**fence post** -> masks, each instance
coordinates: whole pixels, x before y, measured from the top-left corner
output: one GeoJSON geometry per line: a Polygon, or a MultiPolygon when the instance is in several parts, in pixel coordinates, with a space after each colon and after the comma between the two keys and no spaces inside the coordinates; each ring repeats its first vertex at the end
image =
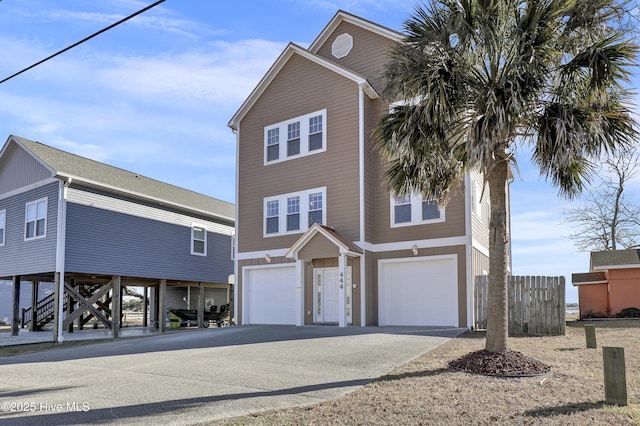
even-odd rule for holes
{"type": "Polygon", "coordinates": [[[609,404],[615,404],[621,406],[627,406],[627,400],[626,378],[625,367],[624,348],[620,347],[603,347],[603,360],[604,370],[605,392],[605,402],[609,404]]]}
{"type": "Polygon", "coordinates": [[[597,348],[596,336],[595,329],[595,325],[593,324],[587,324],[584,326],[586,341],[586,347],[589,348],[597,348]]]}

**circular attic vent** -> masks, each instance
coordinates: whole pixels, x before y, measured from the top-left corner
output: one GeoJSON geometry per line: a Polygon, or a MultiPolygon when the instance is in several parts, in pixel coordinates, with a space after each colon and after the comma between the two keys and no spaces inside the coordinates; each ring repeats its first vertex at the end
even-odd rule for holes
{"type": "Polygon", "coordinates": [[[348,55],[353,47],[353,37],[347,33],[340,34],[342,35],[337,36],[332,45],[332,55],[337,58],[342,58],[348,55]]]}

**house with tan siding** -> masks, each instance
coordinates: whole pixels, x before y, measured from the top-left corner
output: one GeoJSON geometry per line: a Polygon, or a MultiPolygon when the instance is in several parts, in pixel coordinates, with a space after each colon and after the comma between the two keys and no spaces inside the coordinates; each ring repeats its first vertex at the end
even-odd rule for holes
{"type": "Polygon", "coordinates": [[[328,324],[364,326],[373,325],[433,325],[469,327],[473,324],[473,277],[488,272],[488,190],[483,191],[484,179],[477,173],[468,173],[445,208],[418,195],[396,197],[384,186],[384,164],[374,146],[372,133],[380,117],[390,108],[390,101],[382,96],[382,73],[389,50],[402,39],[402,34],[340,10],[307,49],[290,43],[228,123],[237,137],[237,178],[235,250],[235,319],[237,324],[328,324]]]}

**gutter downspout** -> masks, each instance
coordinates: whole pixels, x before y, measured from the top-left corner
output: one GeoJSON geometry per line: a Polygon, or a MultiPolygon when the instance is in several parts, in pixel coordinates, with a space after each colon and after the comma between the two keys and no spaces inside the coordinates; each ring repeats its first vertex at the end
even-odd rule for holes
{"type": "Polygon", "coordinates": [[[467,328],[474,330],[475,324],[475,314],[474,310],[475,290],[475,278],[473,274],[473,230],[472,217],[473,205],[474,182],[471,176],[471,171],[467,171],[464,179],[465,183],[465,231],[467,236],[466,251],[466,284],[467,318],[467,328]]]}
{"type": "Polygon", "coordinates": [[[63,330],[64,318],[64,287],[65,277],[64,277],[66,246],[66,209],[67,189],[71,184],[73,179],[69,177],[66,182],[62,181],[59,189],[58,208],[57,236],[56,253],[56,270],[59,274],[58,301],[57,330],[57,336],[54,336],[54,341],[61,344],[64,340],[63,330]]]}
{"type": "MultiPolygon", "coordinates": [[[[238,250],[239,236],[238,232],[239,212],[238,204],[239,198],[239,152],[240,134],[239,123],[236,128],[232,130],[236,137],[236,160],[235,183],[235,201],[234,236],[231,237],[234,239],[233,250],[234,279],[233,290],[233,305],[230,320],[232,324],[239,325],[242,324],[238,319],[239,286],[240,282],[238,274],[238,250]]],[[[242,282],[244,282],[244,277],[242,277],[242,282]]]]}
{"type": "Polygon", "coordinates": [[[366,256],[365,243],[366,239],[365,232],[365,190],[364,185],[365,181],[364,177],[365,167],[364,163],[365,159],[364,151],[365,147],[365,113],[364,109],[365,105],[365,95],[363,87],[359,85],[359,115],[358,119],[359,133],[359,192],[360,204],[359,208],[360,242],[360,247],[362,250],[362,255],[360,258],[360,307],[361,317],[360,319],[362,328],[366,326],[366,256]]]}

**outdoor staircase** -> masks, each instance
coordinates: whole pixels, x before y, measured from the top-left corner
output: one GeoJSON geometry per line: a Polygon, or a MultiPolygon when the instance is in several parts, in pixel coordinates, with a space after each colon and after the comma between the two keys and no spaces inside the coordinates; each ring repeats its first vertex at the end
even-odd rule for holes
{"type": "MultiPolygon", "coordinates": [[[[55,308],[55,293],[51,293],[37,302],[36,307],[37,316],[35,322],[34,330],[40,330],[46,325],[53,321],[55,308]]],[[[21,327],[24,328],[32,322],[33,316],[32,307],[22,309],[21,327]]],[[[65,308],[66,310],[66,303],[65,308]]]]}
{"type": "MultiPolygon", "coordinates": [[[[41,329],[46,325],[52,322],[55,316],[55,293],[51,293],[38,301],[36,305],[36,309],[37,315],[34,327],[35,332],[41,329]]],[[[99,284],[85,285],[80,284],[76,288],[83,297],[90,298],[94,292],[101,287],[99,284]]],[[[33,311],[32,307],[22,308],[21,327],[24,328],[30,326],[33,316],[33,311]]],[[[109,308],[111,301],[111,297],[108,297],[107,300],[96,302],[98,309],[105,312],[108,318],[112,314],[109,308]]],[[[95,317],[89,312],[86,316],[82,317],[79,323],[79,329],[95,317]]],[[[67,311],[68,305],[68,297],[65,297],[63,310],[67,311]]]]}

